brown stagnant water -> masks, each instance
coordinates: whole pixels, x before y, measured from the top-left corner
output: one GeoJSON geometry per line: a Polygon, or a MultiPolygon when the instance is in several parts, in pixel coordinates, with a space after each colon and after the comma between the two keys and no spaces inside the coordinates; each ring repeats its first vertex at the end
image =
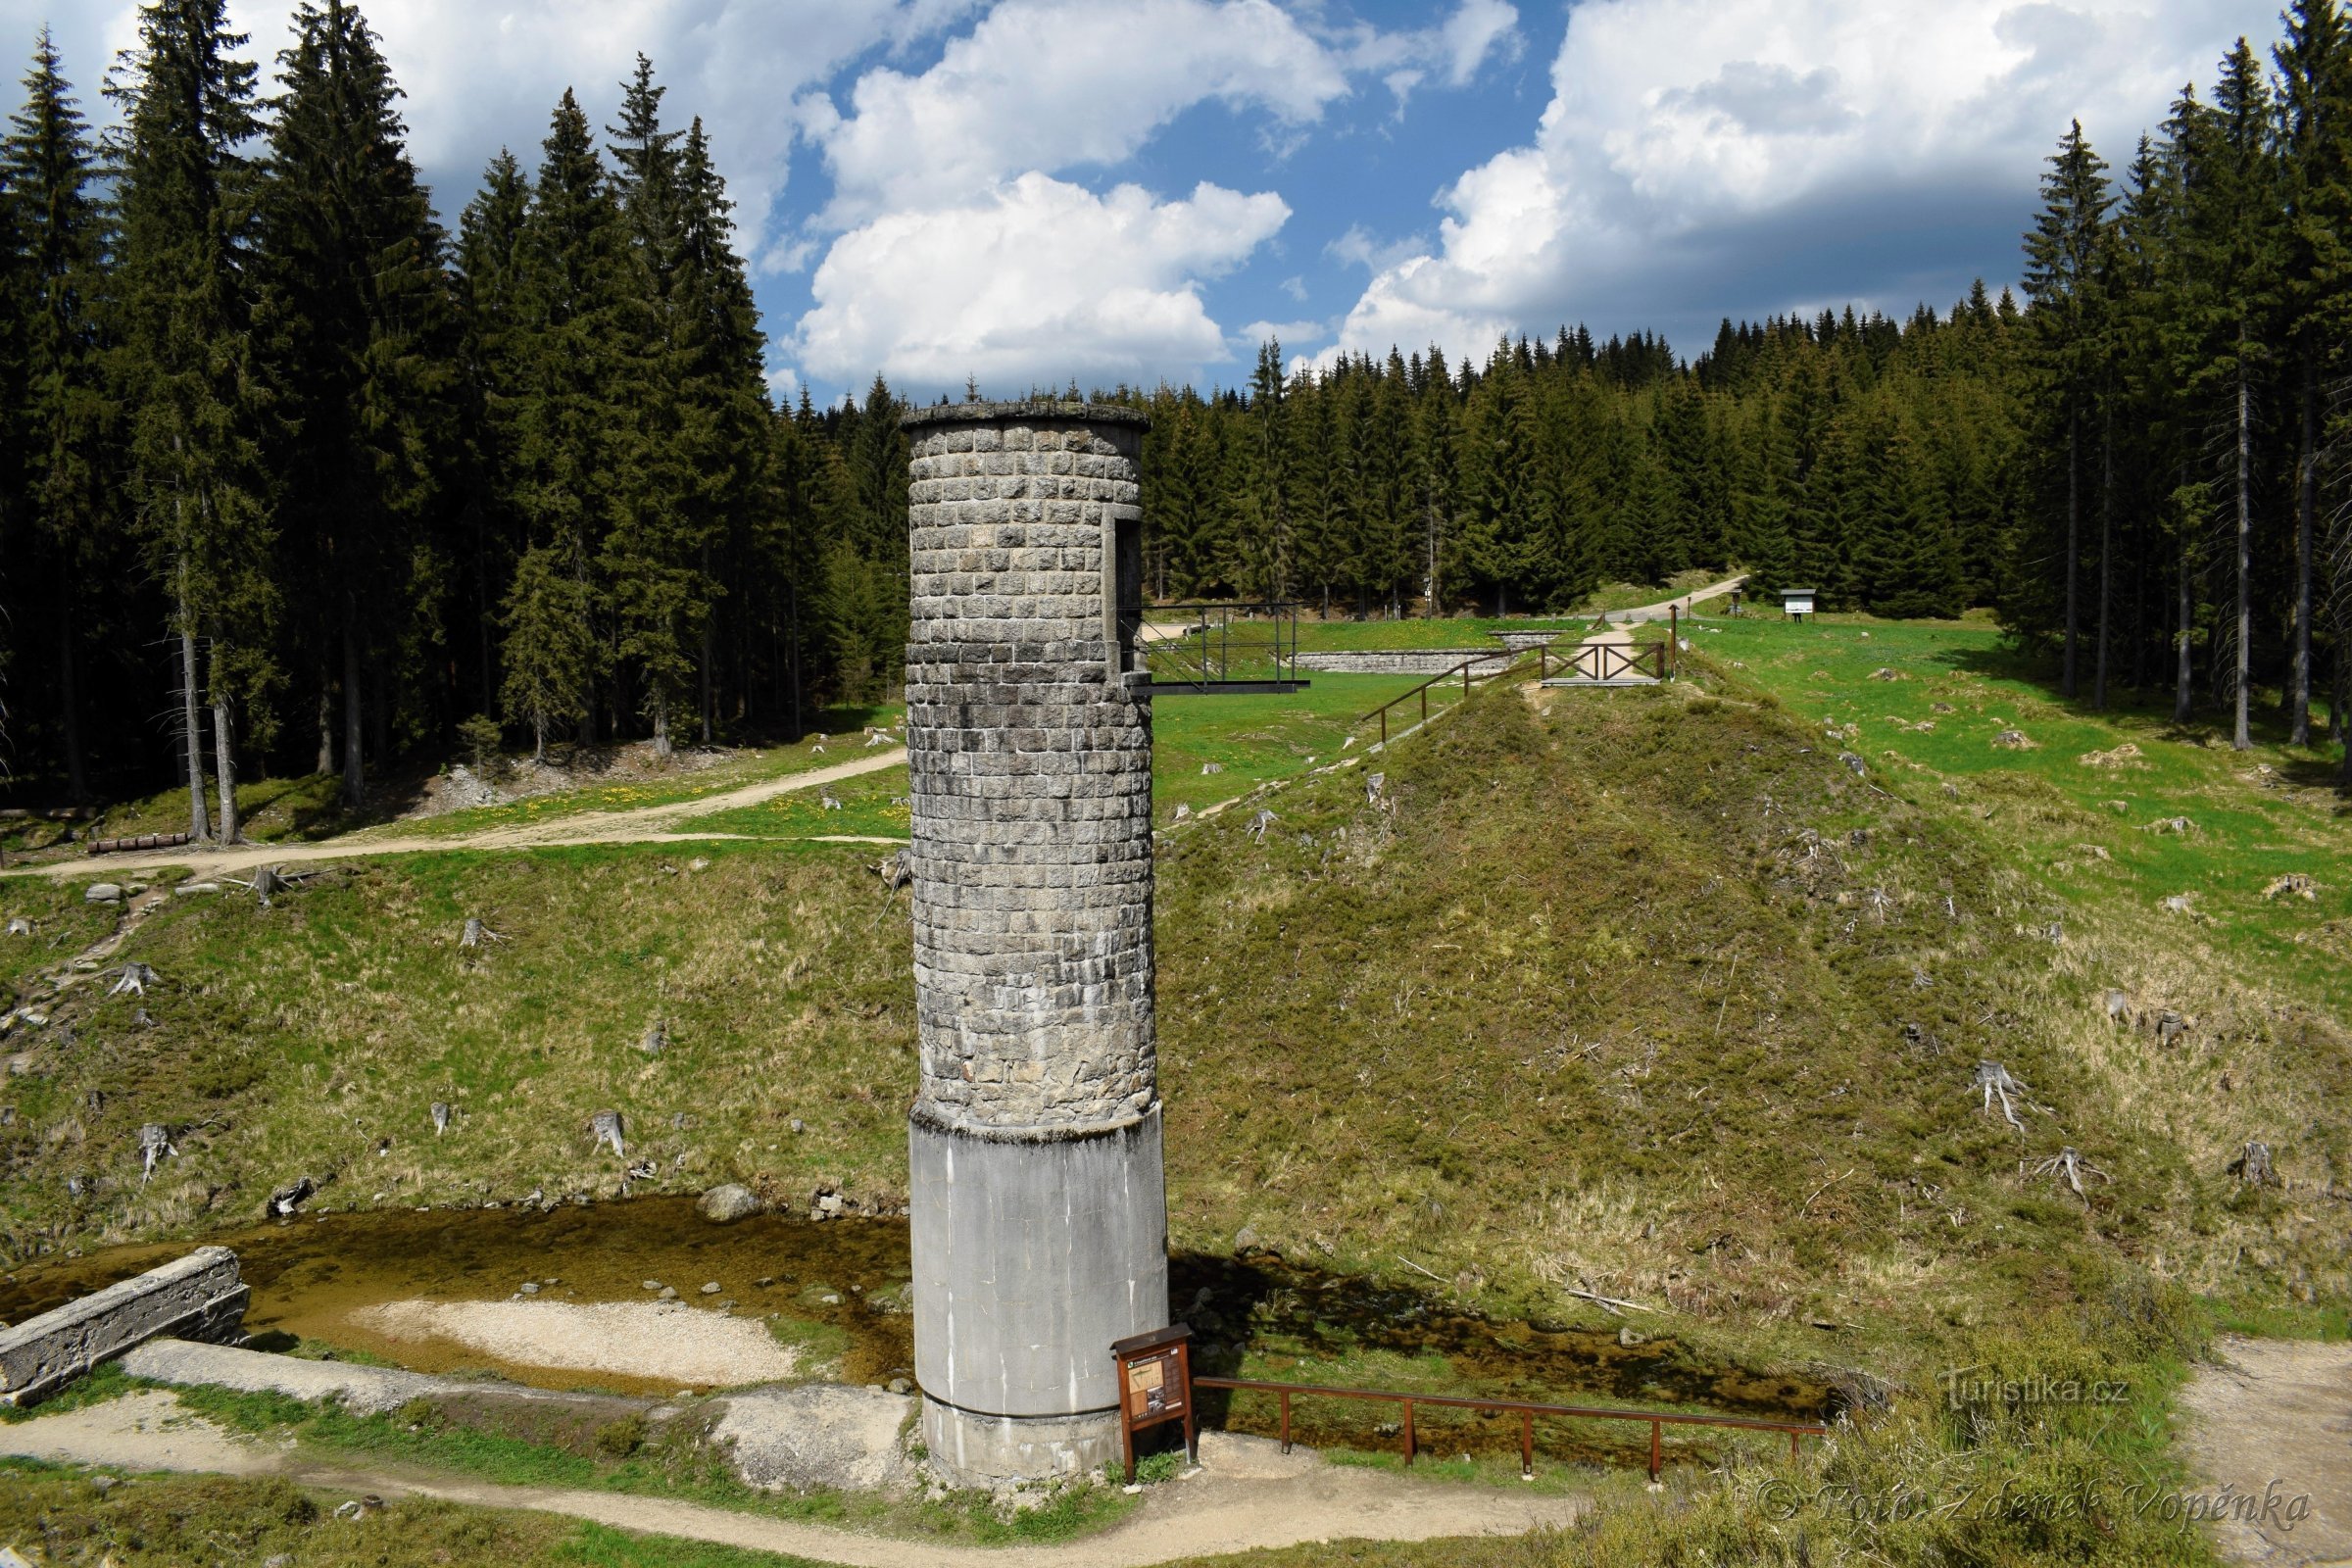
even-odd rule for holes
{"type": "MultiPolygon", "coordinates": [[[[262,1348],[290,1348],[301,1340],[424,1371],[484,1373],[537,1386],[669,1394],[675,1382],[515,1364],[447,1341],[394,1342],[353,1320],[359,1309],[396,1300],[506,1300],[523,1281],[542,1281],[541,1301],[648,1301],[647,1280],[673,1286],[689,1305],[729,1299],[736,1314],[782,1319],[786,1338],[841,1347],[838,1366],[822,1370],[853,1384],[912,1377],[906,1227],[902,1220],[849,1219],[820,1223],[766,1214],[720,1227],[700,1219],[689,1199],[654,1199],[549,1208],[385,1210],[296,1217],[203,1239],[235,1250],[253,1297],[245,1327],[262,1348]]],[[[1832,1397],[1819,1382],[1703,1361],[1666,1335],[1624,1346],[1615,1332],[1494,1321],[1409,1289],[1317,1272],[1264,1254],[1242,1258],[1181,1253],[1171,1259],[1171,1314],[1196,1329],[1196,1370],[1273,1379],[1370,1386],[1370,1379],[1319,1364],[1363,1351],[1415,1359],[1414,1391],[1555,1402],[1666,1406],[1784,1419],[1815,1419],[1832,1397]]],[[[192,1242],[116,1247],[0,1276],[0,1319],[12,1323],[187,1252],[192,1242]]],[[[1396,1406],[1321,1398],[1294,1400],[1294,1437],[1313,1446],[1389,1447],[1396,1406]]],[[[1517,1419],[1418,1407],[1415,1423],[1424,1453],[1516,1451],[1517,1419]]],[[[1648,1427],[1636,1423],[1539,1423],[1538,1448],[1553,1457],[1626,1461],[1646,1451],[1648,1427]]],[[[1276,1415],[1272,1396],[1202,1391],[1204,1424],[1270,1435],[1276,1415]]],[[[1689,1428],[1677,1451],[1701,1458],[1714,1447],[1703,1432],[1689,1428]]]]}

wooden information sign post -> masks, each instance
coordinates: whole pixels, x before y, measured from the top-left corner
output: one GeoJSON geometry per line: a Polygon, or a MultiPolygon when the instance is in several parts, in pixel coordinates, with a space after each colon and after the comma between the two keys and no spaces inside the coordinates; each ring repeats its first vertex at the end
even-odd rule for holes
{"type": "Polygon", "coordinates": [[[1189,1358],[1190,1326],[1180,1324],[1114,1342],[1111,1346],[1121,1396],[1121,1420],[1127,1484],[1134,1484],[1136,1468],[1135,1435],[1140,1431],[1180,1419],[1183,1424],[1187,1461],[1197,1463],[1197,1439],[1189,1358]]]}

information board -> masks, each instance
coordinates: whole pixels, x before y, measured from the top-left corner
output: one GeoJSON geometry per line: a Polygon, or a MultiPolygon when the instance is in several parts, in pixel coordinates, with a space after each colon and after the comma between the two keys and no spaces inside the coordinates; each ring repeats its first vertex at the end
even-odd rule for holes
{"type": "Polygon", "coordinates": [[[1166,1423],[1182,1421],[1188,1457],[1196,1453],[1196,1436],[1189,1362],[1190,1326],[1180,1324],[1115,1342],[1111,1348],[1117,1369],[1127,1482],[1133,1484],[1135,1472],[1135,1433],[1166,1423]]]}

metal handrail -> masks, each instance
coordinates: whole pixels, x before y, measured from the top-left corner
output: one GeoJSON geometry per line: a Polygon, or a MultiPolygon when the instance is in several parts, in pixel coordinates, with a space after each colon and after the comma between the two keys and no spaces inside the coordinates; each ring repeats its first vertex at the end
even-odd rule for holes
{"type": "Polygon", "coordinates": [[[1832,1433],[1827,1423],[1775,1420],[1768,1418],[1638,1410],[1619,1407],[1563,1405],[1544,1402],[1380,1391],[1197,1375],[1191,1380],[1195,1388],[1272,1393],[1279,1396],[1281,1446],[1285,1454],[1291,1450],[1291,1399],[1299,1395],[1396,1402],[1403,1406],[1401,1433],[1405,1463],[1411,1465],[1417,1452],[1413,1412],[1416,1404],[1495,1412],[1515,1412],[1520,1415],[1523,1479],[1534,1475],[1533,1423],[1537,1416],[1645,1421],[1652,1427],[1648,1465],[1650,1480],[1658,1480],[1662,1465],[1662,1428],[1669,1424],[1788,1432],[1792,1461],[1797,1457],[1799,1439],[1809,1436],[1827,1438],[1832,1433]]]}

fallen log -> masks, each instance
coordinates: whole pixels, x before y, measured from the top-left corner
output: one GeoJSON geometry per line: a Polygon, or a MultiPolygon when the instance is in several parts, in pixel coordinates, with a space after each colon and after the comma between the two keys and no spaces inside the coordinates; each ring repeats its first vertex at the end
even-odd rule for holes
{"type": "Polygon", "coordinates": [[[173,848],[187,845],[190,841],[189,834],[152,834],[107,839],[93,839],[86,841],[85,852],[91,856],[127,852],[173,848]]]}

